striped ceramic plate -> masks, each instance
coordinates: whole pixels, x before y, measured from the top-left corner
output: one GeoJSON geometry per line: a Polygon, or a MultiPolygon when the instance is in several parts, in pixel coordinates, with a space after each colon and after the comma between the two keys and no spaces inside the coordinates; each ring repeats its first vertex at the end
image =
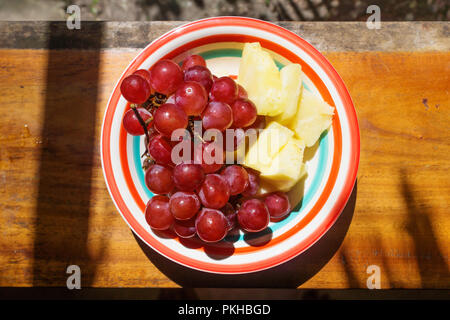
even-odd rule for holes
{"type": "Polygon", "coordinates": [[[350,96],[341,79],[328,61],[313,47],[297,35],[278,26],[263,21],[239,17],[223,17],[201,20],[184,25],[165,34],[151,43],[128,66],[116,85],[109,101],[103,123],[101,141],[102,164],[106,183],[114,203],[124,219],[136,234],[151,247],[168,258],[183,265],[199,270],[217,273],[242,273],[258,271],[275,266],[300,254],[313,244],[329,229],[345,206],[354,185],[359,159],[359,131],[355,112],[350,96]],[[336,109],[332,127],[322,135],[319,143],[305,154],[308,174],[307,178],[289,193],[291,200],[297,204],[291,214],[280,222],[271,223],[262,233],[248,234],[237,232],[228,235],[225,241],[215,244],[205,244],[195,239],[180,239],[169,232],[155,233],[146,223],[143,212],[146,204],[152,194],[145,185],[140,155],[144,150],[144,138],[127,135],[121,124],[122,116],[130,108],[120,93],[119,85],[124,77],[141,68],[149,68],[163,57],[179,62],[190,53],[200,54],[206,59],[208,67],[217,76],[237,74],[244,42],[257,42],[272,53],[279,67],[291,62],[300,64],[306,76],[303,83],[306,89],[319,95],[336,109]]]}

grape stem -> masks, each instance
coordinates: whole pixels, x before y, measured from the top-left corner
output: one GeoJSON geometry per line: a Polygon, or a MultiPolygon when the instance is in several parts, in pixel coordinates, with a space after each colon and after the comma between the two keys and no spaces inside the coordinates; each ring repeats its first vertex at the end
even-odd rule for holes
{"type": "MultiPolygon", "coordinates": [[[[147,127],[147,123],[142,118],[137,110],[136,106],[138,105],[134,104],[131,104],[130,106],[138,120],[142,127],[143,127],[146,138],[146,141],[150,141],[149,135],[147,127]]],[[[146,143],[145,147],[145,151],[143,155],[141,157],[148,154],[148,144],[146,143]]],[[[149,120],[151,121],[150,118],[149,120]]]]}
{"type": "Polygon", "coordinates": [[[188,129],[193,135],[195,139],[195,137],[198,138],[203,144],[205,141],[201,135],[194,129],[194,124],[192,120],[190,120],[188,125],[188,129]]]}
{"type": "Polygon", "coordinates": [[[198,134],[198,133],[194,131],[193,134],[193,135],[199,139],[202,143],[205,143],[205,141],[202,137],[202,136],[198,134]]]}

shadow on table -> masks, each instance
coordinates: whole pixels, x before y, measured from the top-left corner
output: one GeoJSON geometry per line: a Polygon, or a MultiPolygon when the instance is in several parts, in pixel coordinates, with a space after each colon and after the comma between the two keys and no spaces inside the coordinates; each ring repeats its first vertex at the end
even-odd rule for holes
{"type": "Polygon", "coordinates": [[[412,239],[414,244],[417,263],[420,277],[421,288],[437,288],[448,289],[450,282],[450,275],[448,261],[441,251],[435,231],[434,233],[431,219],[432,213],[426,205],[424,200],[419,195],[415,194],[411,185],[408,179],[408,171],[404,168],[400,170],[402,196],[407,206],[407,218],[406,229],[412,239]]]}
{"type": "Polygon", "coordinates": [[[305,282],[321,270],[324,265],[332,258],[340,246],[346,234],[352,219],[356,201],[357,187],[357,183],[355,183],[352,193],[345,208],[335,223],[325,235],[311,247],[306,251],[293,259],[276,267],[263,271],[240,275],[222,275],[202,272],[182,266],[164,257],[149,247],[137,236],[133,234],[139,245],[150,261],[162,272],[172,280],[181,286],[187,287],[260,287],[295,288],[305,282]]]}
{"type": "Polygon", "coordinates": [[[33,271],[33,286],[65,286],[67,277],[66,270],[69,265],[78,265],[83,275],[81,285],[88,287],[95,276],[95,262],[87,249],[91,195],[92,170],[95,144],[96,112],[98,93],[100,53],[102,34],[102,23],[83,22],[80,30],[68,30],[65,22],[48,22],[48,57],[43,124],[40,141],[41,149],[34,234],[33,271]]]}

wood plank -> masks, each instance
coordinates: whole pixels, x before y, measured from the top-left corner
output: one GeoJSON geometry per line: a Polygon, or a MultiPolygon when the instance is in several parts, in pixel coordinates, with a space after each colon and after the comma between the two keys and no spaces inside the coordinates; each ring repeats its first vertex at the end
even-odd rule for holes
{"type": "MultiPolygon", "coordinates": [[[[389,22],[383,21],[380,29],[368,29],[365,22],[314,22],[280,21],[275,23],[299,35],[321,51],[330,52],[335,51],[339,52],[394,51],[450,51],[450,32],[447,22],[432,21],[412,22],[389,22]]],[[[65,21],[22,21],[18,22],[10,21],[0,21],[0,48],[12,48],[31,49],[50,48],[54,49],[127,48],[143,48],[156,38],[176,27],[189,22],[187,21],[118,22],[82,21],[80,30],[69,30],[65,21]]]]}
{"type": "MultiPolygon", "coordinates": [[[[171,287],[183,284],[202,286],[219,286],[233,283],[228,278],[204,276],[172,265],[158,255],[150,253],[151,263],[116,210],[105,187],[100,165],[99,148],[100,127],[108,97],[118,77],[139,50],[103,50],[99,52],[71,50],[8,50],[0,50],[0,214],[0,286],[65,286],[67,264],[80,264],[84,287],[171,287]]],[[[449,112],[450,62],[448,52],[325,52],[347,85],[357,109],[362,141],[361,160],[353,213],[349,212],[322,244],[303,259],[279,268],[279,282],[263,273],[249,276],[247,282],[238,282],[244,286],[279,286],[311,288],[357,288],[366,286],[367,265],[379,265],[382,273],[382,288],[449,288],[450,222],[448,218],[450,199],[450,161],[449,112]],[[342,245],[329,261],[324,261],[323,247],[338,241],[350,219],[351,223],[342,245]]]]}

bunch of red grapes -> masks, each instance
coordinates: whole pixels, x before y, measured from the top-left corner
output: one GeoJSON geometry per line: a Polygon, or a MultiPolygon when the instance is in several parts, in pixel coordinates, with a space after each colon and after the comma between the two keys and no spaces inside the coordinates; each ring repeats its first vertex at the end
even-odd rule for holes
{"type": "MultiPolygon", "coordinates": [[[[291,208],[287,195],[282,192],[274,192],[261,197],[256,197],[260,186],[259,176],[257,172],[237,164],[226,165],[223,160],[208,164],[202,157],[215,147],[214,141],[202,141],[196,148],[201,148],[190,160],[173,163],[172,150],[180,141],[171,141],[171,135],[175,130],[189,128],[190,121],[199,120],[205,130],[213,128],[222,132],[229,128],[244,130],[251,128],[261,128],[264,124],[264,117],[258,117],[255,105],[249,100],[245,89],[229,77],[215,77],[206,66],[205,60],[200,55],[191,55],[184,60],[181,67],[170,60],[160,60],[150,70],[140,69],[124,79],[121,84],[121,93],[131,104],[131,109],[126,112],[123,119],[123,127],[131,135],[146,135],[147,154],[151,160],[150,164],[146,167],[145,180],[147,187],[155,194],[146,205],[145,214],[146,220],[150,227],[157,230],[165,230],[172,229],[179,237],[186,238],[197,236],[205,242],[216,242],[221,240],[234,228],[239,226],[247,232],[260,232],[268,226],[270,219],[279,220],[287,215],[291,208]],[[160,105],[149,103],[155,96],[166,97],[165,102],[160,105]]],[[[238,144],[235,139],[234,148],[238,144]]]]}

